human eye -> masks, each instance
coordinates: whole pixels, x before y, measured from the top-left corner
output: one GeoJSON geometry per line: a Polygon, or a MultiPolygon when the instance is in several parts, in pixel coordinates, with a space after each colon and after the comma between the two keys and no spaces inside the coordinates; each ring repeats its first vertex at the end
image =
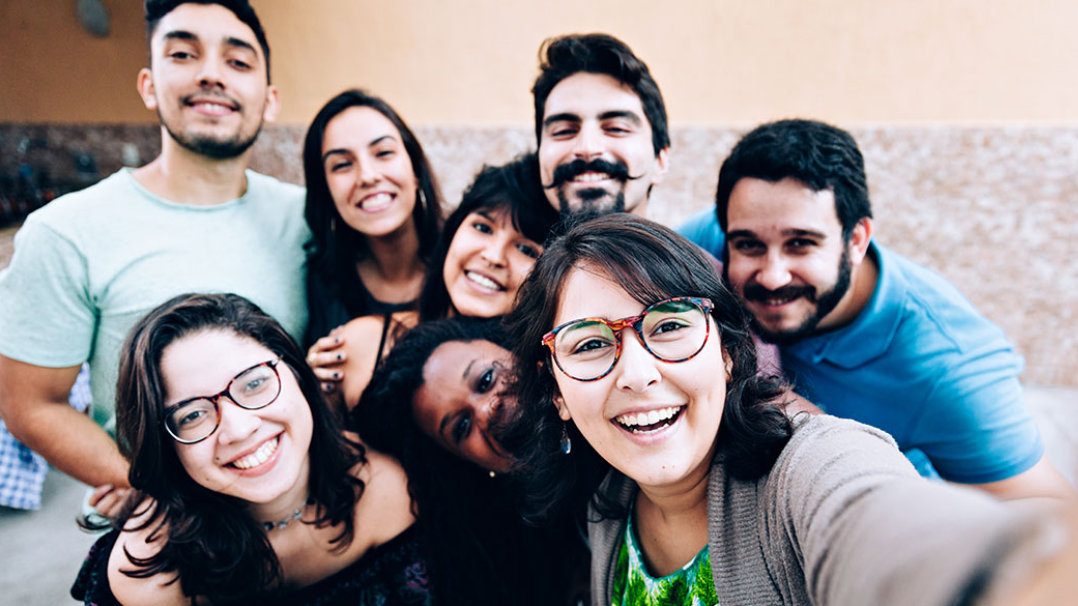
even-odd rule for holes
{"type": "Polygon", "coordinates": [[[731,241],[730,245],[732,250],[747,256],[753,256],[763,254],[765,248],[761,241],[750,239],[738,239],[731,241]]]}
{"type": "Polygon", "coordinates": [[[577,356],[585,356],[589,357],[599,355],[606,349],[613,346],[613,342],[606,338],[594,336],[582,339],[569,348],[570,355],[577,356]]]}
{"type": "Polygon", "coordinates": [[[816,241],[808,238],[792,238],[787,242],[786,247],[790,250],[796,252],[806,252],[817,245],[816,241]]]}
{"type": "Polygon", "coordinates": [[[618,121],[605,124],[604,127],[604,131],[609,134],[618,135],[632,134],[633,130],[630,125],[624,122],[618,121]]]}
{"type": "Polygon", "coordinates": [[[494,385],[496,383],[497,377],[496,369],[492,366],[479,375],[475,385],[475,391],[478,393],[487,393],[494,385]]]}
{"type": "Polygon", "coordinates": [[[203,401],[189,403],[173,413],[172,417],[174,424],[177,428],[188,428],[193,427],[206,419],[209,415],[209,410],[208,403],[203,401]]]}
{"type": "Polygon", "coordinates": [[[569,122],[556,122],[551,124],[548,130],[549,135],[554,138],[568,138],[576,134],[579,128],[575,123],[569,122]]]}
{"type": "Polygon", "coordinates": [[[472,426],[473,426],[471,414],[467,413],[463,413],[454,423],[451,430],[452,441],[456,444],[458,444],[465,440],[471,432],[472,426]]]}
{"type": "Polygon", "coordinates": [[[477,231],[484,234],[493,234],[494,230],[493,226],[488,223],[487,221],[479,219],[472,220],[472,227],[477,231]]]}
{"type": "Polygon", "coordinates": [[[241,71],[248,71],[254,68],[252,65],[246,61],[239,59],[231,59],[228,63],[233,67],[241,71]]]}
{"type": "Polygon", "coordinates": [[[352,166],[352,163],[349,159],[340,159],[332,160],[327,163],[327,171],[331,173],[343,172],[352,166]]]}
{"type": "Polygon", "coordinates": [[[536,259],[542,254],[542,247],[529,241],[527,242],[522,242],[515,245],[518,251],[531,258],[536,259]]]}

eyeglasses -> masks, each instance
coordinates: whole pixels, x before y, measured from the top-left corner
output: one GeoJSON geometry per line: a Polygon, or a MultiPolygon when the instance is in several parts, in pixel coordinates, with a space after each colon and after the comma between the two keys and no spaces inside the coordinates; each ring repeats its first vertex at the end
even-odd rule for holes
{"type": "Polygon", "coordinates": [[[696,356],[703,348],[709,336],[710,326],[709,315],[714,306],[710,300],[697,297],[675,297],[652,304],[640,314],[616,320],[597,318],[586,318],[563,323],[543,336],[542,344],[549,348],[554,362],[563,373],[578,381],[593,381],[603,378],[615,367],[622,350],[622,330],[630,326],[635,330],[646,350],[657,359],[669,362],[684,362],[696,356]]]}
{"type": "Polygon", "coordinates": [[[214,395],[190,398],[165,409],[165,427],[170,435],[178,442],[186,444],[196,443],[212,435],[220,423],[219,399],[227,397],[238,406],[250,410],[260,409],[274,402],[281,392],[281,380],[276,366],[282,360],[279,358],[258,364],[246,369],[234,376],[224,390],[214,395]]]}

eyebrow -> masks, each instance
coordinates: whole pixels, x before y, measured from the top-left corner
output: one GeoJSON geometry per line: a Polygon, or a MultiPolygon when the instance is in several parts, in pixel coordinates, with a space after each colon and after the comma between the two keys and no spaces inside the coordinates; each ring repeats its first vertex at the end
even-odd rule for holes
{"type": "Polygon", "coordinates": [[[547,127],[556,122],[564,121],[571,122],[581,122],[581,119],[578,115],[566,112],[554,114],[546,118],[543,123],[544,127],[547,127]]]}
{"type": "MultiPolygon", "coordinates": [[[[200,40],[196,34],[186,30],[173,30],[164,34],[164,40],[179,40],[195,42],[200,40]]],[[[257,51],[253,45],[242,39],[231,36],[225,36],[224,41],[225,45],[245,49],[257,55],[257,51]]]]}
{"type": "Polygon", "coordinates": [[[636,125],[641,125],[642,123],[640,116],[635,112],[627,110],[612,110],[610,111],[604,112],[599,115],[599,119],[602,120],[616,119],[621,118],[626,119],[632,122],[636,125]]]}
{"type": "MultiPolygon", "coordinates": [[[[795,228],[781,230],[781,235],[788,237],[793,236],[808,237],[812,237],[823,240],[827,238],[826,234],[814,230],[795,228]]],[[[732,230],[728,232],[727,239],[731,240],[739,238],[748,238],[759,239],[757,235],[750,230],[739,229],[741,230],[732,230]]]]}
{"type": "MultiPolygon", "coordinates": [[[[327,151],[322,156],[321,160],[324,162],[329,156],[337,154],[347,154],[351,152],[344,148],[336,148],[327,151]]],[[[372,147],[386,140],[397,141],[392,135],[388,134],[376,138],[369,143],[367,147],[372,147]]]]}

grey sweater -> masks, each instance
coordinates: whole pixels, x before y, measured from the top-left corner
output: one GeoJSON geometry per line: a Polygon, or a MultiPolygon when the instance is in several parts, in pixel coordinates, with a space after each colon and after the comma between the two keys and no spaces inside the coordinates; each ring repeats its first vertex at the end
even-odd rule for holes
{"type": "MultiPolygon", "coordinates": [[[[952,604],[980,574],[1005,565],[1022,541],[1032,541],[1041,520],[1029,511],[1005,505],[980,492],[920,478],[886,433],[855,422],[824,415],[800,415],[794,420],[795,432],[769,473],[756,481],[741,481],[728,476],[720,456],[713,461],[708,484],[708,545],[715,588],[722,606],[755,605],[880,606],[952,604]]],[[[625,519],[606,519],[588,524],[592,555],[592,605],[610,606],[615,558],[625,533],[625,519]]],[[[635,483],[615,470],[598,489],[626,505],[637,492],[635,483]]],[[[597,512],[589,511],[590,522],[599,519],[597,512]]]]}

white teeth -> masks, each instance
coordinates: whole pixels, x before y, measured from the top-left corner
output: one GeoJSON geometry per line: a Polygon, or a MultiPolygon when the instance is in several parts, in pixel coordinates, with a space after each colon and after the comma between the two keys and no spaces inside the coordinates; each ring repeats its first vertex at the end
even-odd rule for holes
{"type": "Polygon", "coordinates": [[[392,196],[388,193],[378,193],[364,199],[360,202],[360,207],[365,210],[380,210],[389,205],[392,201],[392,196]]]}
{"type": "Polygon", "coordinates": [[[500,291],[505,289],[502,286],[483,275],[466,270],[465,274],[468,279],[485,288],[500,291]]]}
{"type": "Polygon", "coordinates": [[[679,405],[666,408],[637,413],[628,413],[615,418],[616,422],[629,429],[635,432],[639,431],[639,427],[646,426],[650,426],[673,418],[681,408],[679,405]]]}
{"type": "Polygon", "coordinates": [[[279,436],[266,442],[250,455],[243,457],[232,462],[231,465],[237,468],[246,470],[253,468],[266,462],[277,449],[279,442],[279,436]]]}
{"type": "Polygon", "coordinates": [[[587,172],[576,176],[573,180],[576,182],[593,182],[605,180],[609,178],[609,175],[605,173],[595,172],[587,172]]]}

